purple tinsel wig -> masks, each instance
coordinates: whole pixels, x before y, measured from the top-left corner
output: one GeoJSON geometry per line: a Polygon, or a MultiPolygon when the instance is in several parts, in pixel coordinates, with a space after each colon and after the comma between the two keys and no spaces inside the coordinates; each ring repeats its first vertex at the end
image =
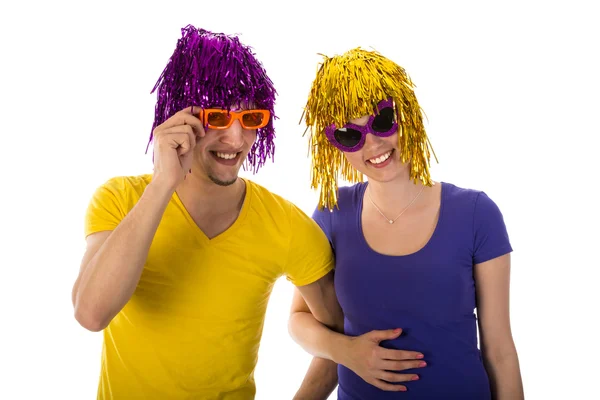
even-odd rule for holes
{"type": "Polygon", "coordinates": [[[227,109],[240,104],[252,104],[253,108],[270,110],[271,118],[266,126],[257,130],[257,139],[249,152],[245,167],[250,166],[254,173],[264,164],[268,156],[273,160],[275,134],[273,125],[275,97],[277,93],[263,66],[256,58],[250,47],[241,43],[237,37],[220,33],[214,33],[189,25],[182,29],[182,37],[178,40],[176,48],[151,93],[158,90],[154,121],[148,145],[152,142],[154,129],[177,112],[192,105],[204,108],[220,108],[227,109]]]}

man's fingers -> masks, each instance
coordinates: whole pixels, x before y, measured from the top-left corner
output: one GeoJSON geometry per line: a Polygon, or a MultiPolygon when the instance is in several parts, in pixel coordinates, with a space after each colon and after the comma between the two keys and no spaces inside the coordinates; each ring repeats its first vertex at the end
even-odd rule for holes
{"type": "Polygon", "coordinates": [[[197,106],[191,106],[179,111],[181,112],[190,114],[198,118],[201,110],[202,110],[202,108],[197,106]]]}
{"type": "Polygon", "coordinates": [[[189,111],[185,112],[187,109],[181,111],[174,115],[154,130],[157,134],[162,131],[173,127],[187,125],[191,126],[197,136],[203,137],[205,133],[202,123],[198,117],[200,115],[192,115],[190,106],[189,111]]]}
{"type": "Polygon", "coordinates": [[[380,358],[388,360],[408,360],[423,359],[424,355],[419,352],[400,350],[380,348],[379,353],[380,358]]]}
{"type": "Polygon", "coordinates": [[[193,126],[197,136],[202,137],[204,137],[206,133],[203,124],[200,113],[201,113],[202,109],[201,107],[193,106],[192,106],[185,110],[189,109],[189,113],[194,117],[194,122],[193,126]]]}
{"type": "Polygon", "coordinates": [[[383,370],[392,371],[400,371],[409,369],[424,368],[427,364],[423,361],[416,360],[414,361],[399,361],[383,360],[379,363],[378,367],[383,370]]]}
{"type": "Polygon", "coordinates": [[[171,143],[170,146],[176,148],[181,146],[186,153],[190,148],[194,148],[196,143],[196,136],[194,132],[192,127],[188,125],[182,125],[162,130],[157,136],[157,140],[160,142],[166,141],[167,143],[171,143]],[[182,143],[181,140],[182,140],[180,136],[175,137],[172,135],[185,135],[188,139],[186,143],[182,143]],[[179,146],[174,146],[172,141],[175,141],[179,146]]]}
{"type": "Polygon", "coordinates": [[[396,385],[377,379],[372,380],[374,381],[368,382],[372,385],[379,388],[380,389],[386,391],[394,391],[396,392],[401,391],[405,391],[407,390],[405,386],[401,385],[396,385]]]}
{"type": "Polygon", "coordinates": [[[169,128],[164,128],[157,132],[157,136],[159,137],[164,136],[175,133],[185,133],[189,135],[193,135],[194,133],[192,126],[188,125],[179,125],[181,126],[176,126],[169,128]]]}
{"type": "Polygon", "coordinates": [[[206,134],[205,130],[202,124],[200,123],[199,125],[194,127],[196,135],[200,137],[201,138],[205,136],[206,134]]]}
{"type": "Polygon", "coordinates": [[[179,156],[184,155],[192,149],[195,144],[195,139],[191,139],[190,134],[186,132],[181,132],[180,127],[172,128],[173,129],[177,129],[177,132],[166,133],[161,136],[158,141],[158,147],[161,148],[167,147],[169,148],[176,149],[179,156]]]}

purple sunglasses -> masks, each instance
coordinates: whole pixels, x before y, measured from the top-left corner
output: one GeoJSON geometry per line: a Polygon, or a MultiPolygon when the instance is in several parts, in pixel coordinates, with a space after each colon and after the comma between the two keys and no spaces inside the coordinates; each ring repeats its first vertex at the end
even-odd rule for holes
{"type": "Polygon", "coordinates": [[[364,145],[367,133],[371,133],[379,137],[387,137],[396,133],[398,126],[395,116],[392,99],[389,98],[378,103],[377,107],[378,114],[370,116],[366,125],[362,126],[350,123],[346,124],[342,128],[336,129],[335,124],[326,127],[325,132],[327,138],[335,147],[345,152],[355,152],[361,149],[364,145]]]}

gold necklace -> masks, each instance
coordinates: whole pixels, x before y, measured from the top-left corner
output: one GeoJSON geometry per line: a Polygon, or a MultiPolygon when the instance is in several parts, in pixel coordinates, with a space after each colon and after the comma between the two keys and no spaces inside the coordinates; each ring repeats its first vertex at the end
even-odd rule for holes
{"type": "Polygon", "coordinates": [[[390,219],[384,215],[384,214],[374,202],[370,194],[370,190],[367,191],[367,196],[368,194],[369,199],[373,205],[377,210],[389,223],[389,224],[393,224],[399,217],[403,215],[406,210],[414,203],[424,190],[424,184],[419,192],[408,205],[402,211],[394,220],[390,219]]]}

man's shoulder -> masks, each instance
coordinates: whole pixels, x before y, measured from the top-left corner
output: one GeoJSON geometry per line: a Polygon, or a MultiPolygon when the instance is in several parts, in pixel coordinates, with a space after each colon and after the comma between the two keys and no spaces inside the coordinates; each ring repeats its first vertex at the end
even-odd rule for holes
{"type": "Polygon", "coordinates": [[[119,204],[125,208],[132,203],[134,204],[141,197],[152,178],[152,174],[142,174],[140,175],[124,175],[114,176],[107,179],[100,184],[96,186],[95,192],[92,200],[101,204],[112,203],[119,204]]]}
{"type": "Polygon", "coordinates": [[[123,175],[115,176],[111,177],[103,182],[100,187],[108,189],[116,193],[122,193],[132,191],[143,191],[146,187],[152,180],[152,174],[143,174],[139,175],[123,175]]]}
{"type": "Polygon", "coordinates": [[[310,217],[295,203],[279,194],[275,193],[263,186],[251,180],[245,179],[246,183],[251,186],[253,194],[253,208],[260,214],[264,213],[275,219],[279,219],[283,217],[289,221],[296,221],[310,219],[310,217]]]}
{"type": "Polygon", "coordinates": [[[246,183],[250,186],[254,197],[256,198],[262,203],[268,206],[275,206],[280,207],[283,209],[288,209],[294,205],[291,201],[276,193],[270,190],[258,183],[252,180],[244,179],[246,183]]]}

